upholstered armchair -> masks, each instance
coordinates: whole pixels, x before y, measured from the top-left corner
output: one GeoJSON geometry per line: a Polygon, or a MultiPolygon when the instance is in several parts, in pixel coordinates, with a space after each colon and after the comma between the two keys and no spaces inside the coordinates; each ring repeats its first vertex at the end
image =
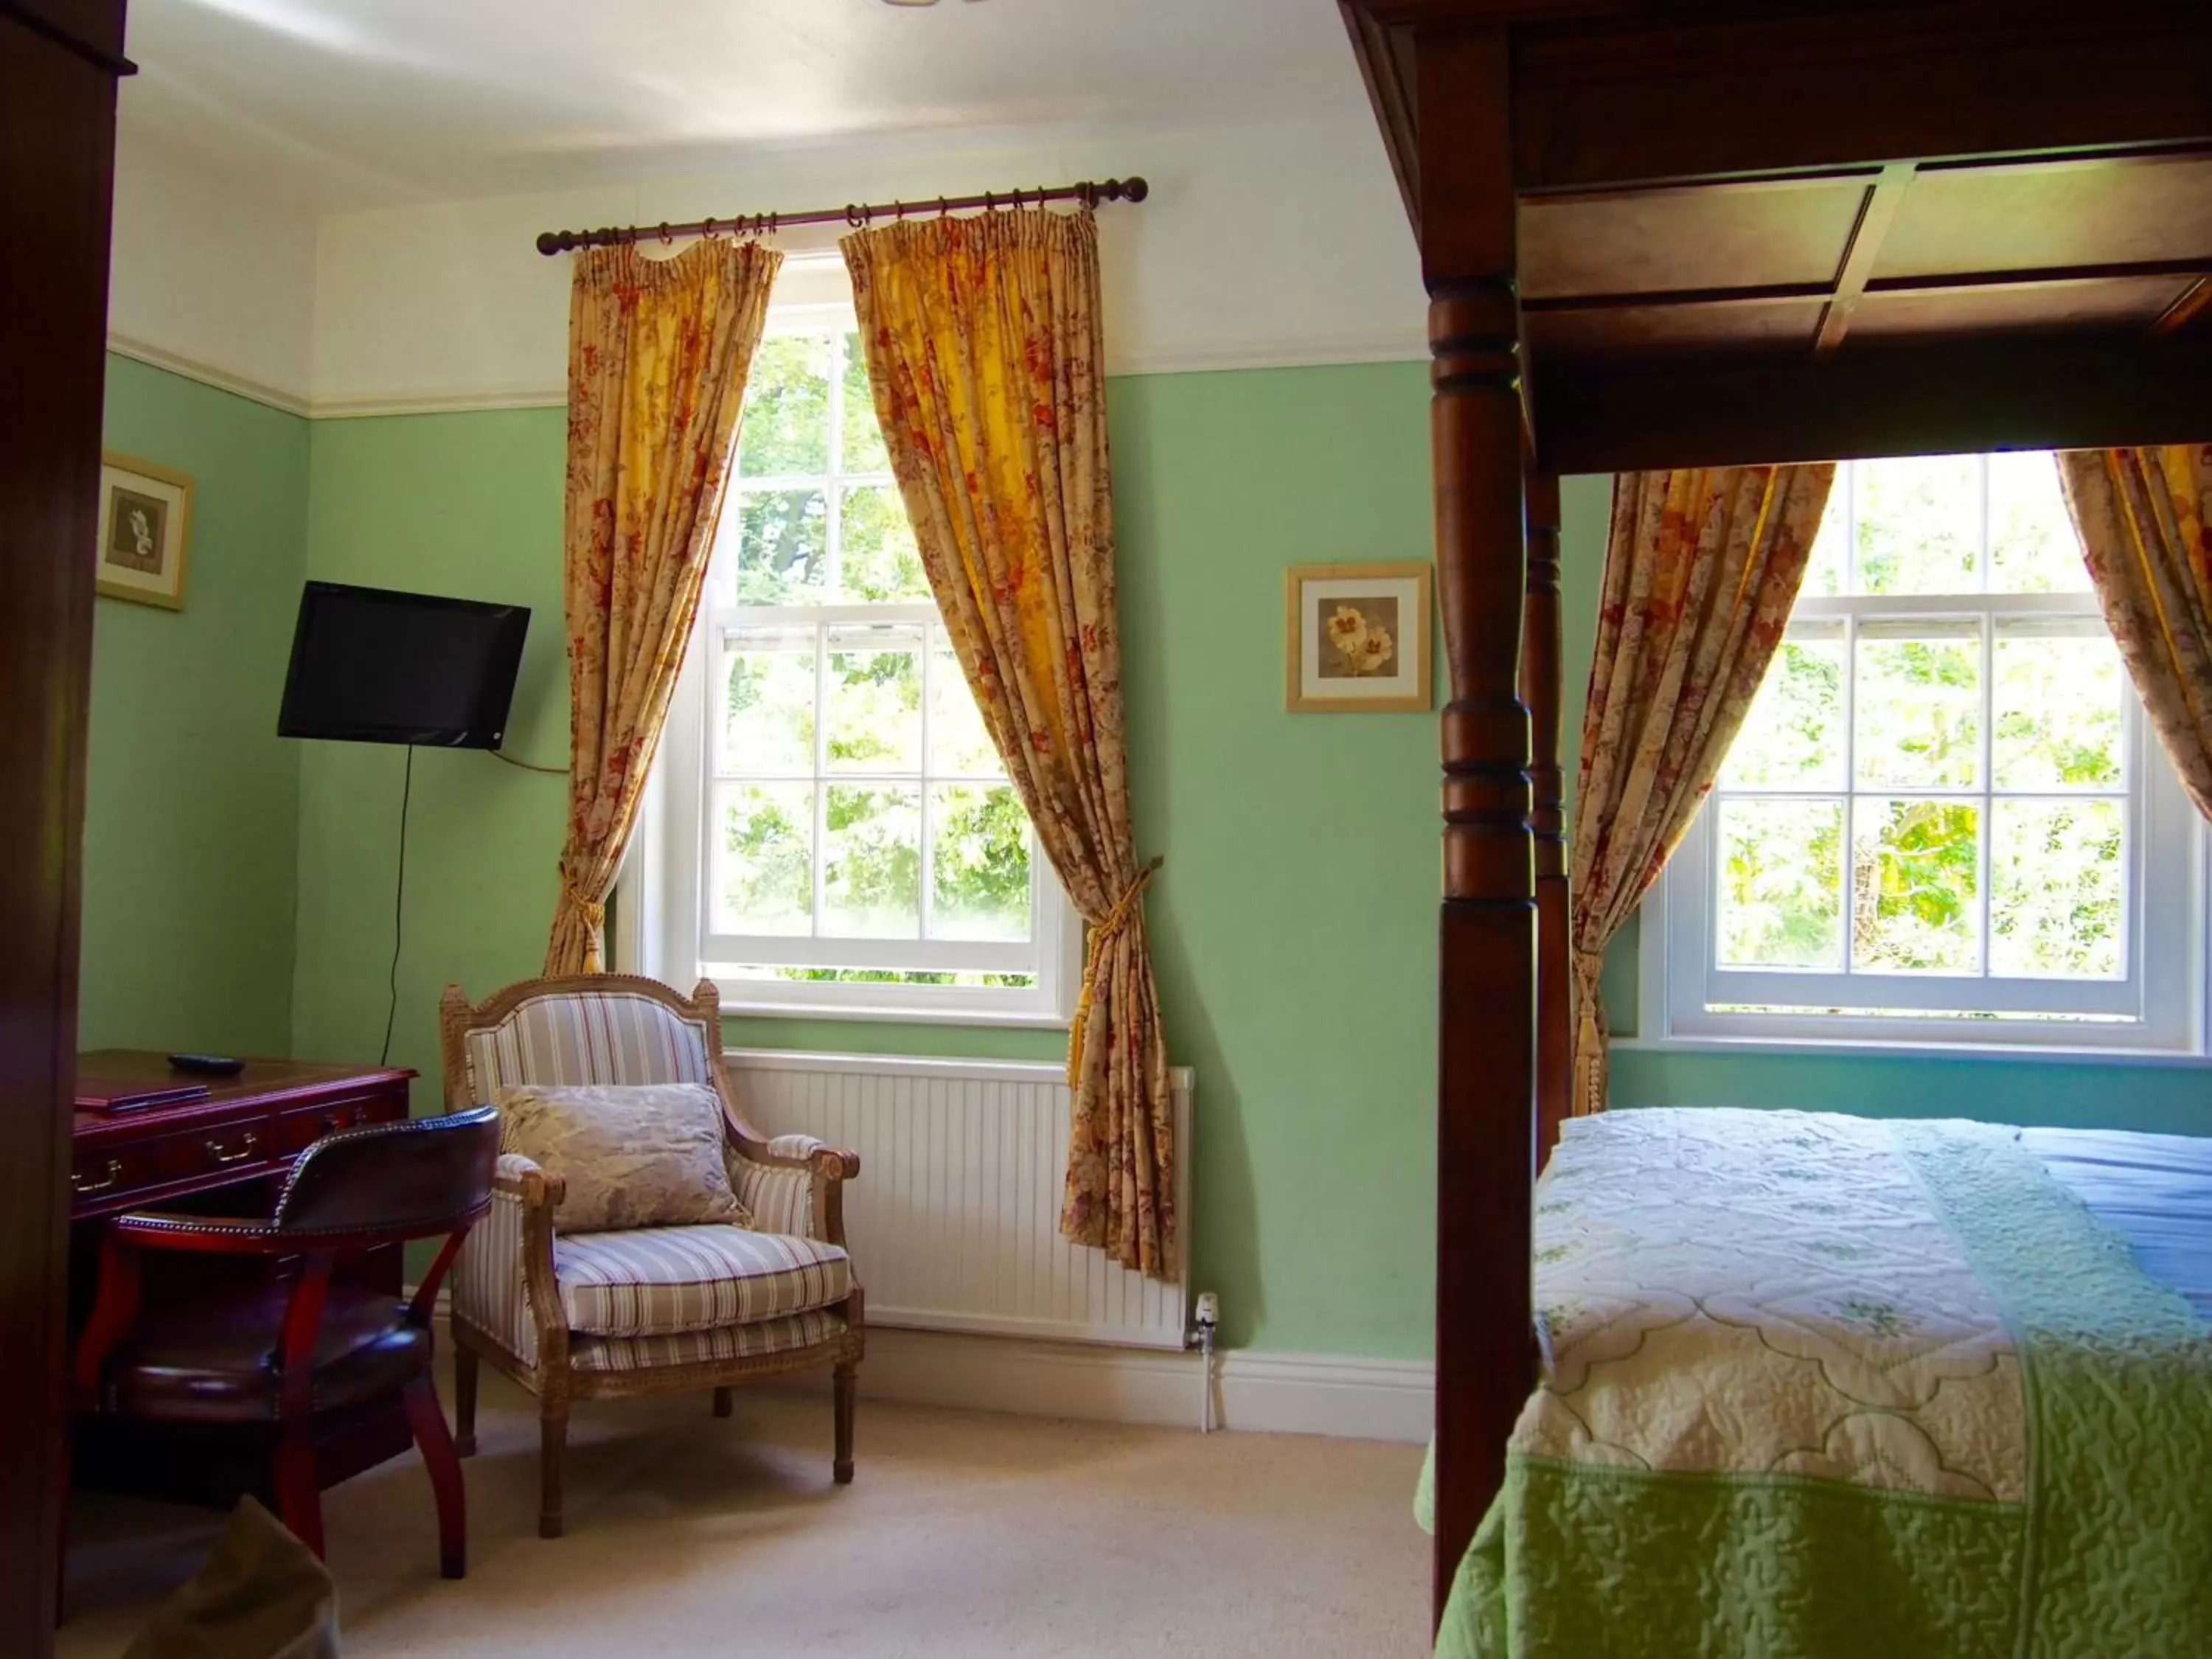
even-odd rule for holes
{"type": "Polygon", "coordinates": [[[859,1157],[801,1135],[766,1139],[750,1127],[723,1066],[717,988],[703,981],[688,1000],[659,981],[617,974],[524,981],[474,1006],[455,985],[441,999],[442,1070],[449,1112],[496,1100],[501,1088],[688,1083],[710,1085],[722,1105],[725,1159],[733,1191],[753,1223],[565,1233],[555,1223],[562,1181],[513,1150],[501,1155],[490,1212],[467,1240],[454,1273],[452,1310],[459,1449],[472,1454],[479,1364],[486,1361],[538,1398],[542,1434],[540,1535],[561,1535],[566,1432],[573,1401],[711,1388],[716,1417],[729,1415],[732,1384],[827,1365],[834,1368],[834,1480],[849,1483],[857,1364],[864,1351],[863,1292],[844,1247],[841,1188],[859,1172],[859,1157]]]}

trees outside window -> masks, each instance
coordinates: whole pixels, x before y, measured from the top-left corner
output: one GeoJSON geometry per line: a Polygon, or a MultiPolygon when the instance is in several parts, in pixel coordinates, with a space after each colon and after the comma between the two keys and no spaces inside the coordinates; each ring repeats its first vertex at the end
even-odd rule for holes
{"type": "Polygon", "coordinates": [[[1790,629],[1707,805],[1663,883],[1660,970],[1668,1033],[2168,1047],[2188,1033],[2188,928],[2147,910],[2147,894],[2194,890],[2194,820],[2154,742],[2100,615],[2048,453],[1856,462],[1841,467],[1790,629]]]}
{"type": "Polygon", "coordinates": [[[674,905],[673,935],[690,921],[696,959],[737,1005],[898,1018],[1064,1019],[1072,917],[981,718],[942,627],[889,464],[851,317],[809,312],[772,320],[752,369],[735,464],[694,647],[690,718],[672,723],[672,753],[696,757],[696,795],[689,846],[669,843],[696,875],[695,903],[674,905]]]}

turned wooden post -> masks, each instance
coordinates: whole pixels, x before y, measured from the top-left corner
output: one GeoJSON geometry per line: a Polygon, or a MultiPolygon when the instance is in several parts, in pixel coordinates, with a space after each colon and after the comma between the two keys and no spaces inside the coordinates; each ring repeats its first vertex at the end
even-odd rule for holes
{"type": "Polygon", "coordinates": [[[1562,764],[1562,626],[1560,600],[1560,495],[1557,475],[1533,471],[1527,479],[1528,550],[1520,688],[1532,720],[1531,807],[1537,938],[1536,1031],[1537,1163],[1540,1168],[1557,1140],[1562,1121],[1570,1115],[1573,1071],[1573,1024],[1569,968],[1569,901],[1562,764]]]}
{"type": "Polygon", "coordinates": [[[1435,1608],[1438,1617],[1475,1527],[1503,1481],[1507,1438],[1534,1381],[1529,1233],[1534,1152],[1535,946],[1529,719],[1518,692],[1525,550],[1524,449],[1507,48],[1503,34],[1430,28],[1419,40],[1420,202],[1432,356],[1432,421],[1437,564],[1450,694],[1443,717],[1443,895],[1440,933],[1435,1608]]]}

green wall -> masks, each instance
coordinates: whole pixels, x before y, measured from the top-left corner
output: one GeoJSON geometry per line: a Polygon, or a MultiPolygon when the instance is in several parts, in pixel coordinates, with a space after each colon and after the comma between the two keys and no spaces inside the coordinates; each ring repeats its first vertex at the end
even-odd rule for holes
{"type": "MultiPolygon", "coordinates": [[[[1425,374],[1417,364],[1121,379],[1110,385],[1134,802],[1144,849],[1168,856],[1148,909],[1173,1059],[1199,1073],[1194,1243],[1196,1283],[1221,1292],[1229,1340],[1279,1349],[1416,1356],[1428,1352],[1431,1285],[1428,1162],[1433,1076],[1434,727],[1425,715],[1290,715],[1281,708],[1281,570],[1289,562],[1424,557],[1429,537],[1425,374]]],[[[311,461],[309,574],[532,604],[535,611],[509,748],[548,763],[564,755],[566,708],[559,610],[562,414],[544,410],[319,422],[311,461]]],[[[470,753],[416,757],[396,1059],[421,1070],[417,1109],[434,1100],[436,994],[453,978],[477,994],[538,969],[550,907],[564,787],[470,753]]],[[[337,744],[303,745],[295,1039],[300,1054],[373,1057],[383,1037],[401,765],[398,751],[337,744]]],[[[1057,1033],[764,1019],[730,1022],[738,1043],[1059,1059],[1057,1033]]]]}
{"type": "Polygon", "coordinates": [[[113,355],[106,362],[106,447],[191,474],[196,485],[184,609],[175,612],[108,598],[96,601],[83,873],[81,1044],[281,1054],[289,1050],[300,750],[274,734],[306,551],[308,423],[303,419],[113,355]]]}
{"type": "MultiPolygon", "coordinates": [[[[1281,568],[1291,562],[1423,557],[1430,545],[1425,372],[1418,364],[1118,378],[1110,384],[1133,793],[1142,848],[1168,858],[1148,907],[1173,1060],[1199,1073],[1194,1217],[1194,1281],[1223,1295],[1228,1341],[1279,1351],[1418,1357],[1430,1351],[1437,805],[1435,722],[1425,715],[1287,714],[1281,707],[1281,568]]],[[[557,766],[567,745],[559,576],[563,418],[553,410],[305,422],[128,362],[111,368],[109,443],[195,473],[200,491],[188,608],[179,616],[105,600],[100,606],[87,839],[86,1042],[198,1045],[372,1060],[384,1039],[403,752],[374,745],[284,743],[270,735],[299,582],[304,574],[526,603],[534,611],[508,750],[557,766]]],[[[477,994],[538,970],[552,896],[565,785],[469,752],[416,757],[395,1059],[421,1071],[417,1109],[435,1107],[437,992],[455,978],[477,994]]],[[[1616,1055],[1617,1103],[1762,1104],[2188,1130],[2212,1129],[2203,1067],[1625,1050],[1616,1055]]],[[[757,1045],[1058,1059],[1057,1033],[779,1019],[731,1021],[732,1041],[757,1045]]],[[[1571,785],[1604,547],[1606,481],[1566,481],[1567,769],[1571,785]]],[[[1633,1030],[1633,932],[1607,975],[1617,1025],[1633,1030]]]]}

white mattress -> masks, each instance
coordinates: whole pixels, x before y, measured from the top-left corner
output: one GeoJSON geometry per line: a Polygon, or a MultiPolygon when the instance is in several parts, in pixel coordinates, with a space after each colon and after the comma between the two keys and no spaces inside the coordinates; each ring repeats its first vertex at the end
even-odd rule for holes
{"type": "Polygon", "coordinates": [[[2179,1291],[2202,1316],[2212,1321],[2212,1138],[2095,1130],[2026,1128],[2020,1139],[2097,1216],[2128,1239],[2145,1271],[2179,1291]]]}

